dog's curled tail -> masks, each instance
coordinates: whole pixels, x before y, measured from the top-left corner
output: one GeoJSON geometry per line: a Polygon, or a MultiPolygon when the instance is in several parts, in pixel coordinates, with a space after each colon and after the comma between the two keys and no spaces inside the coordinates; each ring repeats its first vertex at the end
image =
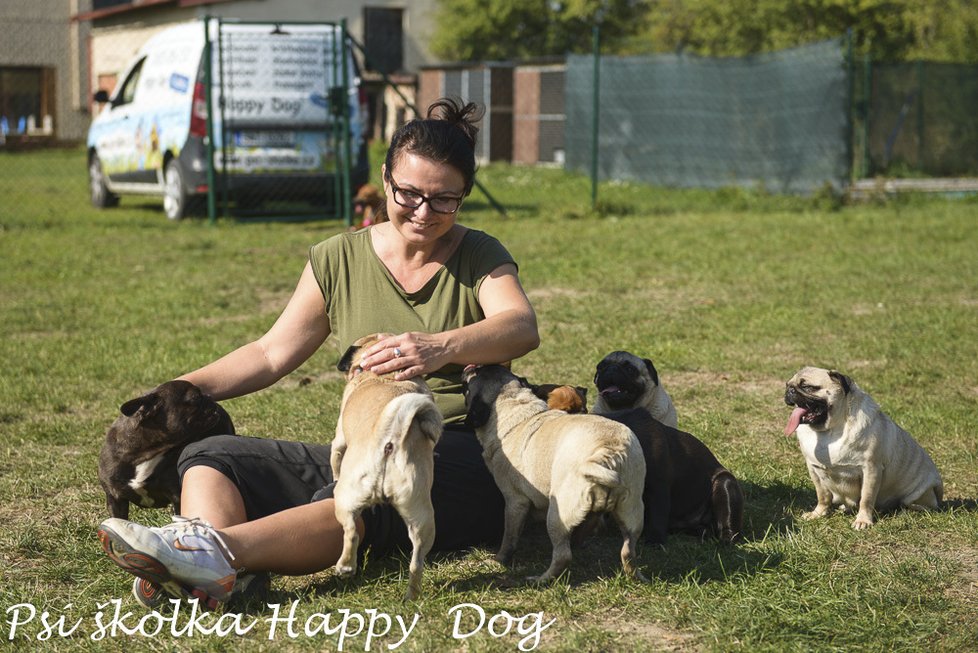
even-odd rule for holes
{"type": "Polygon", "coordinates": [[[436,444],[442,434],[443,426],[443,416],[431,397],[418,393],[408,393],[399,396],[390,401],[385,407],[379,423],[387,425],[387,433],[383,434],[382,442],[399,443],[406,439],[411,431],[411,427],[415,426],[428,438],[436,444]]]}
{"type": "Polygon", "coordinates": [[[588,500],[592,512],[605,512],[612,511],[626,490],[618,471],[610,465],[606,456],[602,455],[588,460],[584,465],[581,470],[584,477],[589,481],[588,500]]]}

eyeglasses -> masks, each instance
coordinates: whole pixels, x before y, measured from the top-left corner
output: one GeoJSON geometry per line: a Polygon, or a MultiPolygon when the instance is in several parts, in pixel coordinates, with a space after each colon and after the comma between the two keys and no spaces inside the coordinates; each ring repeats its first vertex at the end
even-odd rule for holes
{"type": "Polygon", "coordinates": [[[459,208],[463,198],[459,197],[444,196],[428,197],[417,192],[400,188],[396,184],[391,177],[387,177],[392,189],[393,200],[399,205],[408,208],[417,209],[427,202],[433,212],[445,214],[454,214],[459,208]]]}

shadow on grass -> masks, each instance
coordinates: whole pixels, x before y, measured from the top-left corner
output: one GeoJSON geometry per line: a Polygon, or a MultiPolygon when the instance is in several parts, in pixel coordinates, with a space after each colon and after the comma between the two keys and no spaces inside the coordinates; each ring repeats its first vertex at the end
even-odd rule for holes
{"type": "Polygon", "coordinates": [[[974,499],[945,499],[942,503],[940,511],[945,512],[965,511],[968,512],[978,512],[978,500],[974,499]]]}
{"type": "MultiPolygon", "coordinates": [[[[723,544],[712,538],[673,533],[663,547],[641,542],[639,549],[639,567],[647,577],[671,583],[692,582],[699,584],[727,581],[736,576],[751,576],[779,566],[784,559],[780,553],[760,550],[753,545],[772,539],[779,539],[795,530],[794,506],[815,505],[815,492],[777,481],[766,485],[740,480],[745,498],[743,538],[734,544],[723,544]]],[[[432,554],[428,556],[424,592],[507,591],[534,587],[525,578],[541,574],[549,565],[552,547],[543,522],[528,523],[520,540],[513,565],[507,569],[492,561],[491,555],[475,560],[480,555],[469,552],[432,554]],[[431,568],[435,565],[455,565],[457,570],[440,569],[440,576],[450,576],[447,582],[434,580],[431,568]]],[[[567,578],[571,587],[612,579],[621,573],[622,538],[615,527],[606,525],[596,534],[573,548],[574,557],[567,578]]],[[[383,558],[368,560],[352,579],[344,579],[330,575],[309,585],[304,591],[320,597],[339,597],[377,583],[389,583],[399,593],[405,590],[409,553],[399,553],[383,558]]],[[[299,597],[295,592],[273,590],[262,602],[247,602],[244,607],[259,612],[267,611],[265,603],[287,603],[299,597]]],[[[946,501],[947,509],[978,510],[975,500],[946,501]]],[[[495,554],[495,546],[480,550],[495,554]]]]}

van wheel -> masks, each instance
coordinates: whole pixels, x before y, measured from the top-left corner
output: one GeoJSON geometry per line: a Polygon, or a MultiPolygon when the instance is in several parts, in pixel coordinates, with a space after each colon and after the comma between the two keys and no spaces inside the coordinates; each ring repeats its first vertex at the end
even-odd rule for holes
{"type": "Polygon", "coordinates": [[[171,159],[166,166],[164,174],[164,212],[169,220],[181,220],[187,213],[189,198],[185,187],[183,172],[179,163],[176,159],[171,159]]]}
{"type": "Polygon", "coordinates": [[[105,177],[103,173],[101,163],[97,155],[92,155],[89,165],[90,189],[91,202],[94,207],[99,208],[107,208],[117,206],[119,202],[119,197],[113,194],[108,190],[105,177]]]}

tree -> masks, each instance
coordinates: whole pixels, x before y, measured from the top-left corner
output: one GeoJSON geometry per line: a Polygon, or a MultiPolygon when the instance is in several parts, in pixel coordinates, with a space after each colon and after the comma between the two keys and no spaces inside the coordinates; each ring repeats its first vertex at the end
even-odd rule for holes
{"type": "Polygon", "coordinates": [[[667,51],[686,50],[710,56],[738,56],[787,48],[813,41],[839,36],[852,27],[857,52],[870,54],[875,60],[898,61],[916,58],[978,62],[978,10],[972,0],[726,0],[660,0],[653,4],[647,16],[648,51],[667,51]]]}
{"type": "Polygon", "coordinates": [[[440,0],[436,14],[436,33],[431,42],[431,50],[444,60],[458,61],[513,60],[587,52],[591,50],[593,26],[600,21],[602,42],[613,51],[623,42],[632,37],[641,29],[642,21],[648,10],[648,1],[638,0],[440,0]]]}
{"type": "Polygon", "coordinates": [[[741,56],[791,47],[841,35],[852,27],[857,53],[869,53],[877,61],[924,60],[978,62],[978,4],[973,0],[439,0],[436,18],[437,32],[431,44],[434,53],[446,60],[509,60],[590,52],[593,25],[601,23],[602,53],[617,54],[687,51],[708,56],[741,56]]]}

